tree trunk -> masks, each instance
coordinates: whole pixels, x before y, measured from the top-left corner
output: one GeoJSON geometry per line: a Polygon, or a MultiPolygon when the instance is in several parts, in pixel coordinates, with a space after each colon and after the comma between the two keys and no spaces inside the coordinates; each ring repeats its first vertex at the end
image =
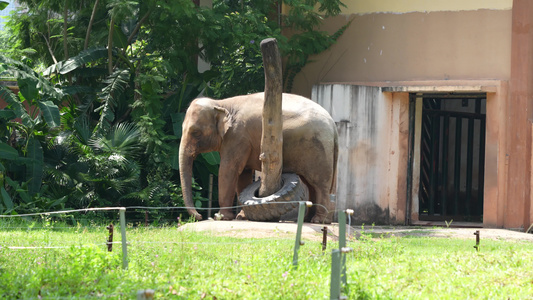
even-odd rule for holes
{"type": "Polygon", "coordinates": [[[282,74],[281,57],[278,48],[276,39],[271,38],[261,41],[261,48],[265,77],[265,90],[264,95],[265,99],[263,108],[262,121],[263,126],[262,129],[261,152],[260,158],[262,166],[262,172],[263,176],[259,192],[259,197],[265,197],[273,194],[281,188],[282,160],[283,156],[282,151],[283,142],[282,129],[282,74]]]}

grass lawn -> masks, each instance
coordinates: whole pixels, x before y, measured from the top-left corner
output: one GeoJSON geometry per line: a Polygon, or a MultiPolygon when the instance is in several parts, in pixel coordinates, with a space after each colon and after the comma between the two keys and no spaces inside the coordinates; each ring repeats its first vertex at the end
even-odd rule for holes
{"type": "MultiPolygon", "coordinates": [[[[45,226],[20,225],[0,221],[0,299],[108,298],[113,299],[136,299],[137,290],[153,289],[157,299],[329,299],[332,242],[328,243],[328,249],[323,253],[319,242],[308,242],[300,248],[298,269],[292,266],[294,239],[248,239],[214,236],[210,234],[180,231],[175,227],[151,228],[127,228],[129,268],[123,271],[120,244],[115,244],[112,252],[108,252],[105,243],[108,234],[105,226],[67,227],[49,223],[45,226]],[[63,247],[59,248],[7,248],[12,246],[27,247],[63,247]]],[[[347,244],[355,250],[347,256],[347,286],[344,295],[351,299],[531,299],[533,295],[533,244],[524,242],[508,242],[483,239],[480,252],[474,251],[474,240],[418,237],[404,237],[374,238],[364,234],[360,240],[350,240],[347,244]]],[[[120,241],[120,232],[117,225],[114,241],[120,241]]]]}

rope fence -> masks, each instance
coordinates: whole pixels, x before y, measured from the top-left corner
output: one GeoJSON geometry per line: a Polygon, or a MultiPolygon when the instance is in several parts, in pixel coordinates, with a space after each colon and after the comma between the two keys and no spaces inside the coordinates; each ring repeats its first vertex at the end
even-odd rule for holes
{"type": "MultiPolygon", "coordinates": [[[[126,232],[126,221],[125,212],[135,210],[179,210],[192,209],[192,207],[161,207],[132,206],[128,207],[115,207],[93,208],[78,209],[10,215],[0,215],[0,219],[8,219],[39,216],[46,216],[77,213],[79,212],[114,211],[119,211],[119,218],[121,238],[120,242],[112,241],[113,231],[113,226],[107,227],[110,233],[110,239],[105,243],[94,243],[91,245],[106,245],[111,252],[112,245],[120,244],[122,251],[122,268],[127,270],[129,261],[128,258],[128,245],[155,244],[199,244],[208,245],[215,244],[219,245],[224,244],[245,244],[242,242],[228,242],[224,243],[194,242],[189,243],[185,241],[175,242],[170,242],[160,241],[156,242],[150,241],[142,241],[128,242],[126,232]]],[[[352,209],[340,210],[333,211],[338,214],[339,238],[339,244],[338,248],[332,250],[331,259],[331,270],[330,299],[343,299],[342,292],[347,283],[346,272],[346,254],[353,250],[350,248],[346,247],[346,235],[350,233],[352,209]],[[346,227],[348,218],[348,233],[346,227]]],[[[315,206],[321,206],[329,213],[330,213],[325,206],[314,204],[310,202],[296,201],[268,203],[256,204],[261,205],[267,204],[270,205],[294,203],[298,204],[298,210],[297,227],[293,251],[293,257],[292,264],[293,268],[297,268],[300,261],[298,257],[299,249],[304,243],[302,240],[302,231],[306,209],[315,206]]],[[[54,246],[50,245],[38,246],[0,246],[0,249],[20,250],[37,249],[67,249],[73,247],[85,247],[76,243],[69,246],[54,246]]],[[[223,207],[227,209],[236,209],[243,208],[244,204],[239,206],[223,207]]],[[[197,210],[212,210],[213,208],[193,208],[197,210]]],[[[27,227],[8,227],[19,229],[34,229],[27,227]]],[[[52,229],[65,229],[73,227],[58,227],[52,229]]],[[[6,229],[0,227],[0,231],[6,229]]]]}

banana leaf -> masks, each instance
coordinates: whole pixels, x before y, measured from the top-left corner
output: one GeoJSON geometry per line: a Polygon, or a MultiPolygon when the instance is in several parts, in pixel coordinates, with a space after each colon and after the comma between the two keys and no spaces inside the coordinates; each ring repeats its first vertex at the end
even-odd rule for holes
{"type": "Polygon", "coordinates": [[[32,137],[29,141],[27,149],[27,157],[31,160],[26,166],[26,173],[27,179],[31,179],[28,186],[28,190],[31,196],[35,194],[35,193],[39,192],[41,187],[43,175],[43,162],[44,158],[42,146],[38,140],[32,137]]]}

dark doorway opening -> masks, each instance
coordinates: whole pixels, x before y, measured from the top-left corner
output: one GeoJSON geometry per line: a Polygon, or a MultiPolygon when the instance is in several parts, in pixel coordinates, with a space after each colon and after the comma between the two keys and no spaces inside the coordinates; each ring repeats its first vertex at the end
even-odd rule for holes
{"type": "Polygon", "coordinates": [[[486,114],[486,94],[423,94],[422,99],[423,103],[420,149],[419,216],[419,220],[451,221],[482,222],[483,212],[484,178],[485,148],[486,114]]]}

